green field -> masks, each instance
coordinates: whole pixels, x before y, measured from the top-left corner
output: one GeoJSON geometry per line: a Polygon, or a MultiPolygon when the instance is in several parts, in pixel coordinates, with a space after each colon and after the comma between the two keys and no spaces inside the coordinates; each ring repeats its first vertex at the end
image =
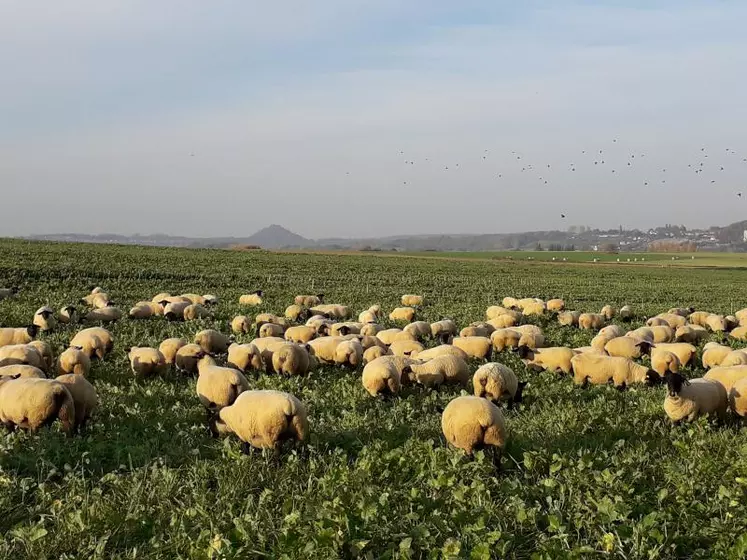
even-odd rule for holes
{"type": "MultiPolygon", "coordinates": [[[[509,438],[500,473],[481,451],[472,461],[444,444],[438,410],[460,393],[460,388],[411,388],[389,401],[370,398],[361,386],[360,373],[326,367],[299,379],[258,373],[249,379],[254,387],[290,391],[308,405],[312,433],[307,446],[275,456],[259,452],[243,456],[237,439],[212,440],[195,391],[195,379],[174,374],[138,382],[132,376],[123,348],[134,345],[157,345],[166,337],[193,334],[207,326],[227,332],[230,319],[241,312],[238,295],[259,288],[266,290],[266,303],[256,311],[282,312],[296,293],[325,292],[327,301],[350,304],[357,313],[374,303],[393,309],[402,293],[424,293],[432,302],[420,315],[425,321],[451,316],[461,325],[484,318],[485,308],[507,296],[564,297],[570,309],[597,311],[605,304],[631,304],[639,317],[626,329],[641,325],[645,317],[679,304],[728,314],[747,305],[746,273],[740,270],[649,266],[565,266],[537,261],[390,257],[194,250],[0,241],[0,287],[18,285],[23,289],[16,298],[0,302],[0,326],[25,326],[42,303],[59,308],[86,295],[89,285],[102,285],[122,308],[162,291],[212,293],[222,297],[213,320],[170,324],[162,318],[138,322],[124,319],[113,327],[116,351],[103,362],[95,363],[91,376],[102,405],[87,435],[67,440],[56,425],[37,434],[0,434],[0,558],[454,558],[744,558],[747,553],[747,430],[732,422],[717,428],[703,419],[691,425],[672,427],[662,413],[665,388],[634,388],[621,393],[610,387],[582,389],[558,375],[529,373],[513,353],[497,356],[529,383],[522,406],[507,412],[509,438]]],[[[548,318],[539,320],[552,345],[585,345],[592,333],[560,328],[548,318]]],[[[60,353],[76,330],[71,326],[43,336],[60,353]]],[[[699,369],[686,372],[691,378],[703,375],[699,369]]]]}

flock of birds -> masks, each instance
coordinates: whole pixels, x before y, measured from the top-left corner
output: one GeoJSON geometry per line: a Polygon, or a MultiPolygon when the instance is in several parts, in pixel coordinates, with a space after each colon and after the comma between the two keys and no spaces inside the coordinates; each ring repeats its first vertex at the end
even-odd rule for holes
{"type": "MultiPolygon", "coordinates": [[[[278,448],[285,440],[304,441],[310,429],[306,406],[294,395],[277,390],[254,390],[248,374],[257,370],[280,375],[305,375],[323,365],[360,370],[362,386],[371,397],[395,397],[406,387],[472,386],[473,395],[455,397],[442,411],[441,424],[446,441],[470,455],[477,449],[490,448],[498,460],[508,437],[502,408],[521,401],[525,384],[510,367],[492,359],[503,352],[515,351],[530,371],[545,370],[572,376],[577,386],[611,384],[622,390],[633,384],[668,384],[663,410],[673,422],[690,421],[707,414],[723,419],[729,409],[738,417],[747,417],[747,353],[710,339],[747,341],[747,308],[730,317],[690,308],[674,308],[646,320],[646,325],[627,332],[619,325],[635,318],[629,305],[616,309],[607,304],[599,313],[567,311],[563,299],[507,298],[486,310],[486,318],[459,329],[451,318],[430,323],[416,319],[428,303],[424,295],[404,295],[386,319],[380,305],[373,305],[356,316],[349,306],[324,303],[324,295],[298,295],[282,314],[236,315],[229,325],[232,335],[212,329],[201,330],[192,338],[167,338],[157,347],[134,347],[126,349],[132,372],[139,377],[158,375],[171,368],[197,376],[196,395],[205,410],[212,435],[236,434],[247,452],[252,448],[278,448]],[[534,319],[543,317],[564,327],[586,329],[596,333],[589,346],[577,348],[554,346],[534,319]],[[710,371],[701,379],[688,379],[682,371],[694,362],[701,343],[703,367],[710,371]],[[247,343],[237,343],[236,336],[254,335],[247,343]]],[[[68,435],[83,429],[100,403],[94,384],[89,381],[92,360],[105,360],[115,346],[114,334],[104,327],[126,318],[124,314],[103,315],[79,314],[72,304],[56,312],[45,306],[36,311],[29,327],[0,327],[0,420],[6,428],[36,430],[59,419],[68,435]],[[56,357],[51,346],[37,335],[80,323],[98,323],[75,332],[68,348],[56,357]],[[57,378],[46,377],[56,371],[57,378]]],[[[175,296],[165,292],[135,304],[125,320],[199,321],[210,316],[219,299],[214,295],[183,294],[175,296]]],[[[100,287],[80,300],[93,310],[112,308],[112,300],[100,287]]],[[[240,297],[239,304],[246,308],[262,305],[264,294],[259,290],[240,297]]],[[[18,290],[0,288],[0,299],[13,297],[18,290]]]]}

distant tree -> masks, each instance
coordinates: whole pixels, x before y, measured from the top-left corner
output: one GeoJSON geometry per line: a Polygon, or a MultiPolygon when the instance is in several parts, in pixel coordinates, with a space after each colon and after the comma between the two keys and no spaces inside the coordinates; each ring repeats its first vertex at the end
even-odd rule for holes
{"type": "Polygon", "coordinates": [[[538,242],[536,245],[535,250],[538,251],[543,251],[543,247],[542,247],[541,243],[538,242]]]}
{"type": "Polygon", "coordinates": [[[618,251],[618,246],[614,243],[606,243],[602,245],[601,244],[600,250],[601,252],[608,253],[617,253],[618,251]]]}
{"type": "Polygon", "coordinates": [[[571,244],[564,246],[564,251],[575,251],[575,245],[571,244]]]}

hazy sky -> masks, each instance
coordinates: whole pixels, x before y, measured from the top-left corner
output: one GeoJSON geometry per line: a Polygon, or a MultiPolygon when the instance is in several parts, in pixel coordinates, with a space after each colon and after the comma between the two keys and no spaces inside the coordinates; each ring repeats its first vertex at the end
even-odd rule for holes
{"type": "Polygon", "coordinates": [[[571,225],[647,227],[669,222],[695,227],[729,223],[747,216],[747,1],[621,0],[604,2],[465,0],[232,0],[71,0],[42,3],[0,0],[0,199],[3,208],[0,235],[64,232],[164,233],[197,236],[246,235],[275,222],[307,237],[356,237],[416,233],[501,232],[561,228],[571,225]]]}

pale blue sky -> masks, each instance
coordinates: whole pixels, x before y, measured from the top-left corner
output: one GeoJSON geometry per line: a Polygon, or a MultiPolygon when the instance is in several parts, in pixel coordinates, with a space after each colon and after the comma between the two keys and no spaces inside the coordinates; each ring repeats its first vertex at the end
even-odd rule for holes
{"type": "Polygon", "coordinates": [[[707,227],[747,218],[747,186],[747,33],[747,2],[651,1],[647,2],[388,0],[245,1],[137,0],[37,2],[0,0],[0,192],[5,203],[18,205],[0,221],[0,235],[64,232],[166,233],[199,236],[245,235],[274,222],[309,237],[509,231],[562,228],[573,225],[644,227],[668,222],[707,227]]]}

